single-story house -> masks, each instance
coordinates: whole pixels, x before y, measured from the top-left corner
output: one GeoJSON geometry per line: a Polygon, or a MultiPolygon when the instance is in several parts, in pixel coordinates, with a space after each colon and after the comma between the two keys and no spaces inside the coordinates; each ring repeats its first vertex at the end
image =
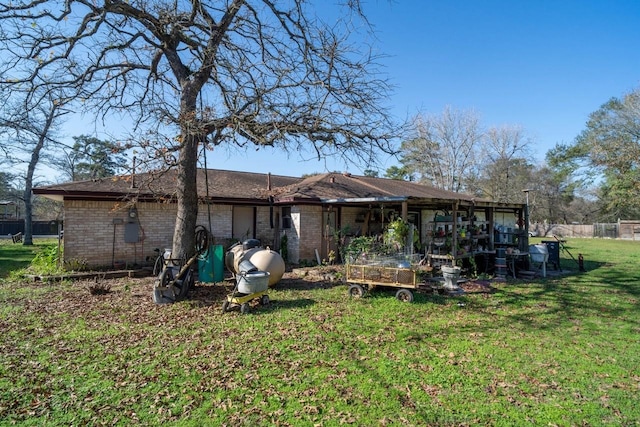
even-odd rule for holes
{"type": "MultiPolygon", "coordinates": [[[[327,259],[329,252],[336,249],[335,230],[341,230],[353,236],[380,233],[393,218],[402,218],[413,224],[420,237],[422,252],[433,261],[471,256],[474,252],[491,250],[499,246],[516,246],[525,251],[528,245],[526,205],[498,203],[413,182],[339,173],[326,173],[303,178],[257,173],[206,169],[199,169],[197,179],[199,200],[198,223],[209,229],[214,238],[214,244],[227,245],[250,238],[259,239],[263,245],[279,251],[283,236],[287,236],[288,262],[297,263],[304,260],[327,259]]],[[[176,172],[169,170],[67,183],[35,188],[34,194],[64,202],[64,258],[66,262],[81,261],[90,266],[109,266],[118,261],[140,265],[153,256],[156,248],[162,250],[171,246],[177,208],[171,191],[175,188],[176,172]]]]}
{"type": "Polygon", "coordinates": [[[18,206],[16,202],[12,201],[0,200],[0,219],[5,220],[18,218],[18,206]]]}

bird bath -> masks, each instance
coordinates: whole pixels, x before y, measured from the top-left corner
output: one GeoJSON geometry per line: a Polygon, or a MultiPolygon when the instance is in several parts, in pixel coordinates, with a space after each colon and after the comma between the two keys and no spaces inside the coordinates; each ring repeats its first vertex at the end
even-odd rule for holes
{"type": "Polygon", "coordinates": [[[458,287],[457,281],[459,277],[461,272],[461,268],[456,266],[452,267],[446,266],[442,266],[441,269],[445,283],[443,289],[450,293],[462,293],[462,288],[458,287]]]}

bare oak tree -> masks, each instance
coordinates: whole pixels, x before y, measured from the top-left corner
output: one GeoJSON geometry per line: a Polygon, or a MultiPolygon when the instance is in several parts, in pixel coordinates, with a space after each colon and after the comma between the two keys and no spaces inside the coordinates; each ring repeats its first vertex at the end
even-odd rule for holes
{"type": "Polygon", "coordinates": [[[45,151],[55,145],[54,132],[63,116],[69,113],[64,104],[64,98],[56,96],[55,92],[48,92],[43,95],[35,92],[17,90],[9,94],[5,92],[4,97],[5,103],[0,110],[0,128],[4,128],[6,133],[0,142],[0,146],[4,146],[7,154],[7,161],[15,164],[22,163],[26,165],[24,180],[24,189],[22,198],[25,208],[25,229],[23,245],[33,245],[33,215],[32,192],[36,169],[45,151]]]}
{"type": "Polygon", "coordinates": [[[420,181],[426,182],[438,188],[457,192],[465,190],[465,180],[468,175],[474,173],[477,164],[482,135],[478,116],[472,111],[457,110],[447,106],[440,115],[419,114],[414,119],[415,138],[402,143],[402,162],[408,173],[417,175],[420,181]]]}
{"type": "Polygon", "coordinates": [[[199,149],[204,144],[210,148],[224,144],[271,146],[287,151],[310,150],[319,158],[335,156],[368,164],[379,151],[391,152],[396,131],[385,106],[389,90],[386,80],[378,73],[377,56],[365,48],[351,44],[350,32],[367,26],[356,27],[354,18],[364,18],[359,0],[349,1],[341,20],[328,26],[311,13],[312,7],[305,0],[214,0],[206,2],[195,0],[69,0],[57,2],[0,0],[0,47],[3,51],[0,75],[4,84],[35,83],[50,90],[57,88],[74,89],[78,107],[106,118],[113,112],[131,116],[140,135],[139,143],[147,153],[174,159],[179,178],[175,192],[178,208],[173,247],[175,256],[186,256],[194,252],[194,232],[197,214],[196,171],[199,149]]]}
{"type": "Polygon", "coordinates": [[[533,169],[527,158],[532,141],[520,125],[505,125],[500,127],[492,127],[486,131],[482,151],[482,170],[479,175],[482,193],[496,201],[505,202],[513,202],[522,200],[522,190],[528,187],[533,169]]]}

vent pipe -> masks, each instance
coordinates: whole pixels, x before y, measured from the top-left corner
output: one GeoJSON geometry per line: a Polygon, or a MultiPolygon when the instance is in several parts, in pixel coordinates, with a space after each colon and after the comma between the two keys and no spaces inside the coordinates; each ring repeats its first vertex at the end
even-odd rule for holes
{"type": "Polygon", "coordinates": [[[131,185],[131,189],[136,188],[135,178],[136,172],[136,156],[133,156],[132,163],[131,185]]]}

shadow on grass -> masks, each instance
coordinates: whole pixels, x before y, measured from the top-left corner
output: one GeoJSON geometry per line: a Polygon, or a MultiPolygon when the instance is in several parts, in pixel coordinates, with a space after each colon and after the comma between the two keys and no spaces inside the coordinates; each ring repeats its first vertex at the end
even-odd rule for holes
{"type": "Polygon", "coordinates": [[[0,278],[7,278],[12,272],[22,270],[30,266],[37,253],[43,251],[47,251],[56,247],[54,241],[50,239],[34,239],[34,244],[30,245],[25,245],[21,243],[12,243],[4,239],[0,241],[0,278]]]}
{"type": "Polygon", "coordinates": [[[608,320],[636,325],[640,324],[638,320],[640,289],[640,273],[631,274],[607,263],[592,262],[586,265],[586,272],[562,269],[565,274],[529,282],[521,282],[507,283],[499,287],[490,302],[479,302],[467,297],[469,308],[492,314],[492,322],[497,322],[505,325],[510,323],[537,329],[550,329],[567,326],[587,318],[597,319],[604,322],[608,320]]]}
{"type": "MultiPolygon", "coordinates": [[[[414,298],[412,302],[406,304],[419,305],[441,305],[443,306],[459,302],[464,295],[448,295],[445,293],[430,292],[420,289],[377,286],[372,290],[366,291],[364,298],[367,299],[384,300],[396,298],[396,294],[399,289],[406,289],[412,292],[414,298]]],[[[347,293],[348,287],[345,286],[345,297],[348,298],[347,293]]]]}
{"type": "Polygon", "coordinates": [[[301,290],[328,289],[345,285],[340,281],[314,280],[294,279],[283,279],[274,286],[274,289],[281,290],[301,290]]]}
{"type": "MultiPolygon", "coordinates": [[[[222,307],[222,303],[226,300],[228,295],[231,295],[234,289],[234,284],[224,283],[226,284],[199,284],[190,290],[187,300],[192,305],[198,307],[213,307],[217,306],[222,307]]],[[[307,307],[316,303],[313,299],[306,298],[302,298],[291,300],[285,300],[273,299],[273,293],[266,292],[270,299],[270,303],[265,306],[260,306],[258,297],[252,300],[248,301],[251,306],[257,306],[250,312],[255,313],[266,312],[272,309],[294,309],[307,307]]]]}
{"type": "Polygon", "coordinates": [[[287,300],[271,300],[271,301],[267,308],[272,309],[297,309],[309,307],[316,304],[315,300],[307,298],[299,298],[301,299],[287,300]]]}
{"type": "Polygon", "coordinates": [[[9,276],[11,272],[27,268],[31,263],[34,257],[34,247],[25,247],[20,244],[11,245],[3,244],[0,247],[0,278],[4,278],[9,276]]]}

